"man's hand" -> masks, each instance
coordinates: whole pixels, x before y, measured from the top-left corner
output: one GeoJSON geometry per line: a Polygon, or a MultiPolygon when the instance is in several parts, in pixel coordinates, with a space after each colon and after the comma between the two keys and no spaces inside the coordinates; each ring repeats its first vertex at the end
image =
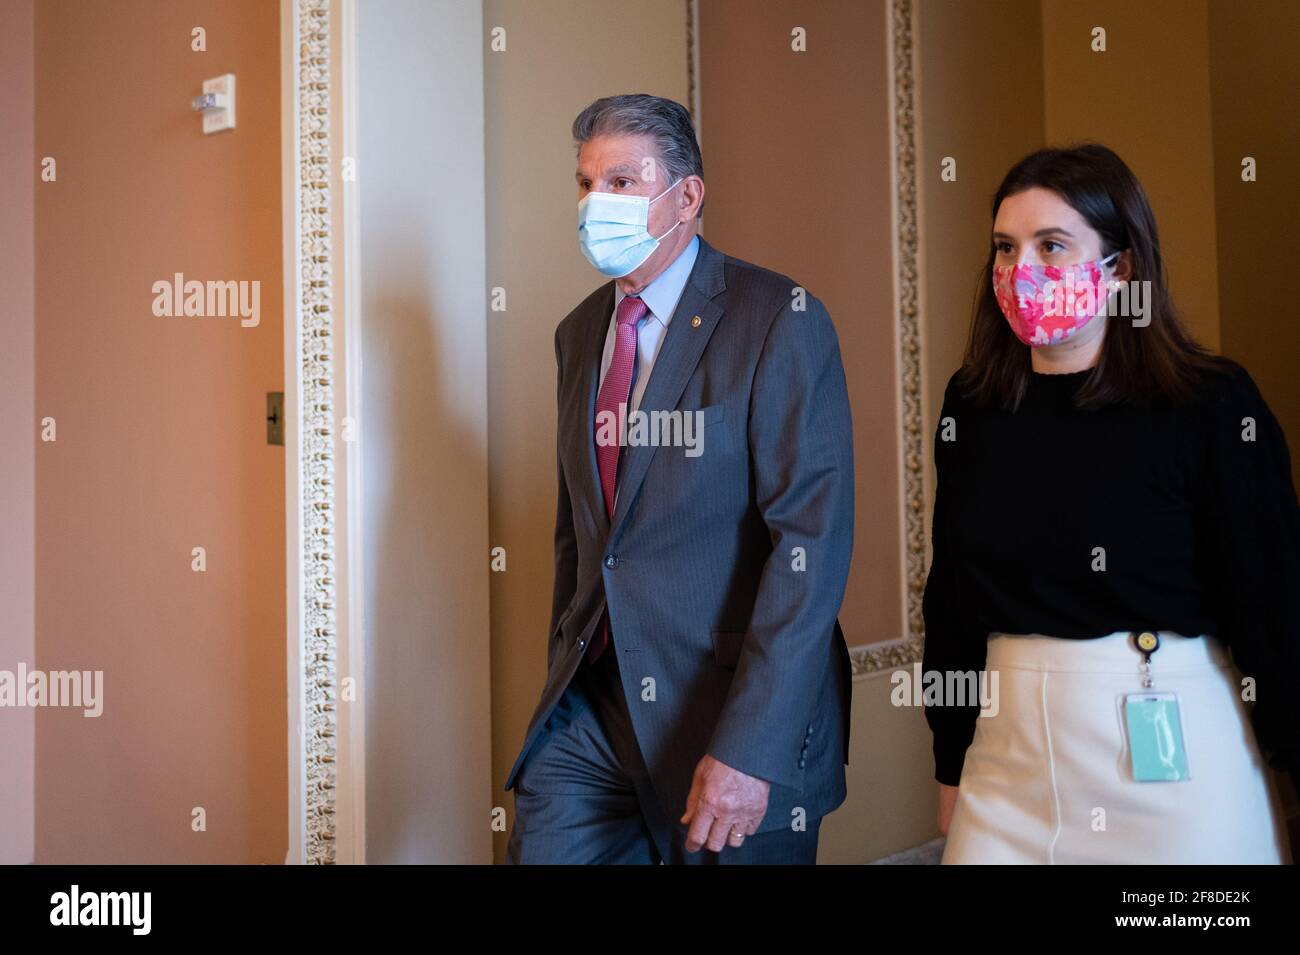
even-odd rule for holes
{"type": "Polygon", "coordinates": [[[687,809],[680,821],[690,825],[686,842],[686,851],[695,852],[705,845],[714,852],[720,852],[727,845],[738,847],[743,844],[743,837],[756,831],[766,812],[771,782],[741,773],[707,754],[697,764],[687,802],[687,809]]]}

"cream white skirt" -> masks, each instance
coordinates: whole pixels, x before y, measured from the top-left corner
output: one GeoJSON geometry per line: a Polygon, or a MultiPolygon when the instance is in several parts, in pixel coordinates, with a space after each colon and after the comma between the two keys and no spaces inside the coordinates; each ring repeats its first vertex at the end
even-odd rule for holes
{"type": "Polygon", "coordinates": [[[1010,864],[1287,863],[1291,861],[1280,806],[1254,738],[1237,673],[1223,644],[1211,636],[1187,637],[1162,631],[1160,648],[1151,656],[1153,691],[1177,693],[1190,778],[1180,782],[1140,782],[1133,778],[1120,697],[1142,691],[1139,654],[1128,631],[1085,641],[1037,635],[989,634],[986,670],[997,673],[996,714],[978,717],[974,737],[966,756],[942,863],[1010,864]]]}

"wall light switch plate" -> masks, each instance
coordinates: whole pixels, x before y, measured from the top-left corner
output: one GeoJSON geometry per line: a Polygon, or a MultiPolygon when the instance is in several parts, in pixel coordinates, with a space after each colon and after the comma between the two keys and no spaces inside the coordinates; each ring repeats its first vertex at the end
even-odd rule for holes
{"type": "Polygon", "coordinates": [[[236,117],[235,74],[229,73],[203,81],[202,92],[216,94],[221,97],[224,106],[203,109],[203,131],[205,135],[236,128],[236,117]]]}

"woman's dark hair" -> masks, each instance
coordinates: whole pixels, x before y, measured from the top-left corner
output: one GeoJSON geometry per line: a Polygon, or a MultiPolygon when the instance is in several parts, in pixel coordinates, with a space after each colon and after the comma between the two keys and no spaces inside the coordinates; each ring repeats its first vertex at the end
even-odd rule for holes
{"type": "MultiPolygon", "coordinates": [[[[1150,295],[1145,302],[1148,324],[1141,326],[1114,314],[1109,317],[1098,362],[1075,395],[1075,405],[1087,409],[1124,401],[1144,406],[1160,402],[1180,404],[1197,393],[1199,377],[1205,370],[1225,370],[1229,363],[1197,343],[1184,327],[1169,294],[1154,215],[1140,183],[1118,155],[1102,144],[1086,143],[1067,148],[1043,148],[1023,158],[1008,172],[993,198],[992,211],[994,221],[1003,199],[1036,186],[1053,191],[1079,212],[1102,239],[1101,258],[1123,249],[1131,251],[1132,281],[1149,282],[1150,295]]],[[[1023,397],[1031,375],[1030,348],[1017,338],[1000,310],[991,282],[996,247],[992,242],[975,301],[969,336],[958,380],[968,397],[980,405],[1015,410],[1023,397]]]]}

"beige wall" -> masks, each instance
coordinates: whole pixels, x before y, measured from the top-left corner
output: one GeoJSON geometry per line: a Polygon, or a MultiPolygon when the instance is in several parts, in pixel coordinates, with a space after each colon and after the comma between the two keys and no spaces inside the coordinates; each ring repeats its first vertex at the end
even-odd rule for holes
{"type": "Polygon", "coordinates": [[[1143,184],[1156,216],[1171,289],[1191,332],[1209,348],[1219,347],[1218,296],[1213,158],[1208,53],[1208,14],[1205,0],[1091,0],[1086,5],[1070,0],[1042,0],[1045,141],[1056,146],[1077,139],[1096,139],[1116,150],[1143,184]],[[1092,52],[1090,31],[1098,25],[1107,29],[1105,53],[1092,52]]]}
{"type": "Polygon", "coordinates": [[[502,805],[508,795],[493,781],[488,571],[486,292],[484,237],[482,22],[479,6],[459,0],[366,0],[358,8],[358,139],[362,384],[361,423],[366,671],[366,861],[370,863],[490,863],[493,845],[485,805],[502,805]]]}
{"type": "Polygon", "coordinates": [[[1215,0],[1209,4],[1209,45],[1214,141],[1214,190],[1222,350],[1247,366],[1289,438],[1294,479],[1300,485],[1300,325],[1295,318],[1294,298],[1280,284],[1295,274],[1295,240],[1300,204],[1300,124],[1297,120],[1296,97],[1300,87],[1300,62],[1295,53],[1300,40],[1300,5],[1290,0],[1257,0],[1249,6],[1255,15],[1243,17],[1240,3],[1215,0]],[[1243,183],[1241,162],[1248,155],[1258,161],[1258,181],[1243,183]]]}
{"type": "Polygon", "coordinates": [[[711,0],[700,7],[700,76],[706,140],[707,233],[712,244],[732,255],[787,275],[824,301],[835,324],[845,367],[855,435],[856,512],[853,563],[840,619],[850,646],[898,639],[903,633],[901,549],[879,543],[900,540],[897,344],[892,265],[890,117],[886,4],[881,0],[840,0],[812,5],[790,0],[755,5],[745,0],[711,0]],[[791,31],[796,25],[807,30],[807,52],[791,51],[791,31]]]}
{"type": "MultiPolygon", "coordinates": [[[[545,681],[547,632],[554,568],[556,379],[553,339],[555,327],[583,298],[606,281],[581,257],[576,234],[575,154],[569,128],[578,111],[602,95],[644,91],[687,102],[686,20],[680,0],[657,0],[620,6],[614,19],[605,0],[485,0],[484,31],[505,27],[507,51],[485,53],[487,285],[506,290],[507,310],[488,314],[489,487],[491,544],[506,548],[507,571],[491,574],[493,805],[505,805],[513,816],[513,798],[502,789],[545,681]]],[[[497,836],[497,860],[504,858],[505,832],[497,836]]]]}
{"type": "Polygon", "coordinates": [[[88,720],[76,709],[45,709],[36,716],[36,861],[44,863],[282,863],[287,849],[284,495],[285,449],[265,443],[265,392],[283,390],[278,6],[261,0],[84,3],[43,0],[36,5],[36,152],[58,162],[58,182],[36,184],[36,416],[56,418],[58,441],[36,444],[36,660],[42,669],[98,669],[104,672],[104,715],[88,720]],[[180,271],[188,278],[261,282],[261,325],[244,329],[237,318],[154,317],[152,284],[180,271]],[[206,138],[188,104],[205,78],[229,71],[238,74],[238,129],[206,138]],[[189,36],[196,24],[207,30],[208,53],[190,52],[189,36]],[[206,547],[207,573],[191,571],[191,548],[206,547]],[[193,808],[207,810],[207,832],[190,831],[193,808]]]}
{"type": "MultiPolygon", "coordinates": [[[[0,669],[16,673],[19,663],[35,666],[34,495],[34,233],[34,13],[32,0],[13,0],[5,7],[5,28],[0,34],[0,191],[0,262],[4,263],[4,281],[0,283],[0,405],[6,412],[0,416],[0,533],[0,669]]],[[[34,710],[0,710],[0,865],[30,863],[34,852],[34,710]]]]}

